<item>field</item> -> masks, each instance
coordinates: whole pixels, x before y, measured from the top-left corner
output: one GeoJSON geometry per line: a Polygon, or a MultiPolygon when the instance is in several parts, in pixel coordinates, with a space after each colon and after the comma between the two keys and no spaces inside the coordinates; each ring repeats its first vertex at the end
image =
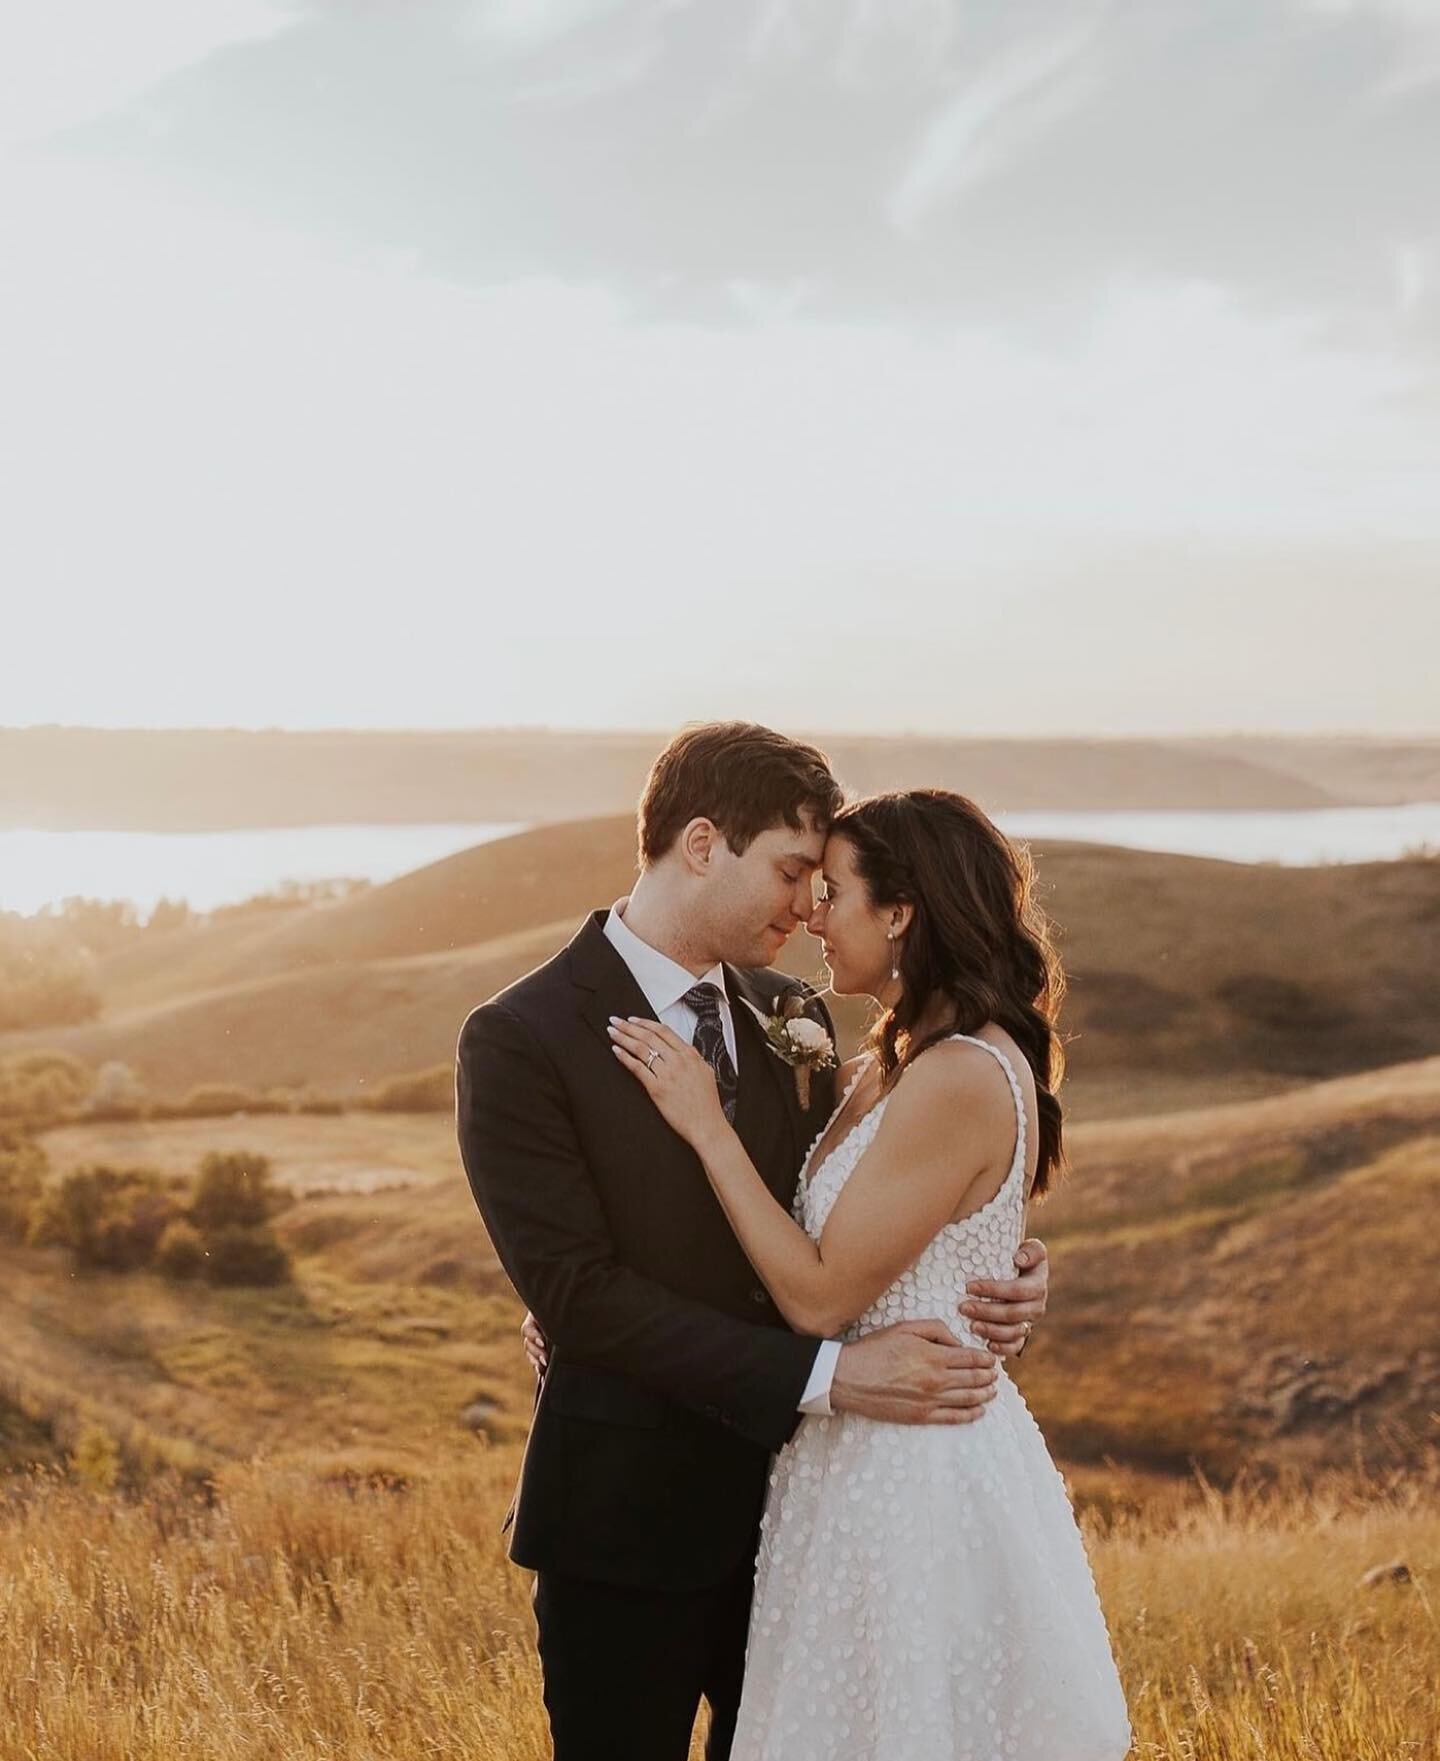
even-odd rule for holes
{"type": "MultiPolygon", "coordinates": [[[[290,1761],[544,1761],[547,1751],[523,1578],[503,1561],[496,1531],[514,1466],[514,1448],[478,1448],[469,1460],[403,1489],[344,1489],[298,1469],[236,1468],[221,1474],[213,1503],[201,1505],[156,1495],[134,1503],[36,1479],[11,1491],[0,1535],[0,1755],[7,1761],[254,1761],[282,1754],[290,1761]]],[[[1167,1761],[1426,1761],[1440,1752],[1440,1640],[1430,1586],[1440,1565],[1440,1506],[1433,1477],[1355,1493],[1340,1482],[1303,1491],[1190,1491],[1166,1512],[1093,1524],[1091,1552],[1130,1700],[1139,1758],[1167,1761]],[[1362,1586],[1370,1567],[1403,1562],[1411,1577],[1362,1586]]]]}
{"type": "MultiPolygon", "coordinates": [[[[1141,1473],[1232,1475],[1244,1463],[1276,1471],[1403,1463],[1435,1440],[1440,1400],[1440,1316],[1432,1299],[1435,1251],[1417,1222],[1440,1202],[1440,1057],[1292,1089],[1278,1096],[1137,1119],[1083,1122],[1070,1131],[1073,1174],[1030,1218],[1055,1256],[1054,1308],[1022,1378],[1055,1446],[1075,1466],[1117,1461],[1141,1473]]],[[[408,1346],[438,1359],[427,1369],[393,1363],[405,1389],[454,1365],[491,1379],[513,1363],[507,1330],[518,1313],[459,1170],[448,1115],[340,1115],[69,1125],[44,1136],[56,1176],[94,1159],[184,1174],[207,1148],[249,1148],[269,1156],[278,1182],[299,1197],[275,1222],[306,1274],[298,1293],[176,1293],[157,1279],[89,1276],[96,1300],[78,1303],[76,1281],[60,1254],[12,1249],[0,1301],[8,1370],[115,1404],[117,1332],[131,1339],[131,1360],[165,1372],[126,1393],[124,1407],[180,1445],[207,1441],[181,1422],[224,1397],[235,1401],[234,1425],[293,1435],[319,1416],[361,1345],[336,1317],[363,1317],[385,1304],[409,1322],[408,1346]],[[249,1368],[231,1395],[222,1368],[195,1387],[170,1364],[172,1333],[233,1334],[220,1360],[244,1352],[249,1368]],[[262,1379],[269,1352],[307,1352],[305,1375],[323,1378],[294,1418],[262,1379]],[[480,1349],[498,1328],[499,1350],[480,1349]]],[[[372,1348],[379,1366],[393,1361],[400,1334],[391,1322],[372,1348]]],[[[507,1385],[517,1424],[524,1419],[527,1389],[507,1385]]]]}
{"type": "MultiPolygon", "coordinates": [[[[104,962],[104,1015],[84,1028],[0,1037],[0,1054],[38,1044],[130,1062],[157,1096],[205,1082],[312,1085],[344,1100],[341,1111],[69,1122],[42,1133],[53,1180],[95,1161],[187,1178],[210,1149],[264,1153],[288,1202],[273,1220],[296,1276],[274,1290],[177,1286],[149,1272],[79,1272],[61,1249],[0,1245],[0,1761],[160,1761],[160,1757],[534,1758],[547,1755],[524,1575],[507,1566],[499,1533],[533,1398],[516,1333],[520,1310],[474,1212],[447,1113],[372,1113],[353,1104],[386,1076],[448,1063],[466,1009],[558,946],[586,907],[625,890],[634,853],[625,819],[547,827],[453,857],[332,905],[167,933],[104,962]]],[[[1084,1523],[1146,1761],[1393,1761],[1440,1758],[1435,1588],[1440,1567],[1440,1323],[1426,1220],[1440,1195],[1440,865],[1428,861],[1288,871],[1058,844],[1040,862],[1071,970],[1070,1178],[1031,1219],[1055,1260],[1053,1309],[1016,1374],[1068,1475],[1084,1523]]]]}
{"type": "MultiPolygon", "coordinates": [[[[262,1141],[298,1200],[277,1219],[300,1270],[293,1291],[176,1291],[152,1276],[74,1275],[57,1252],[9,1249],[0,1282],[11,1456],[46,1464],[11,1476],[0,1540],[0,1756],[5,1761],[159,1761],[159,1757],[534,1757],[546,1754],[523,1575],[504,1562],[498,1530],[523,1435],[531,1387],[515,1346],[518,1313],[460,1181],[442,1179],[448,1119],[349,1117],[228,1121],[215,1142],[262,1141]],[[121,1446],[121,1490],[97,1493],[63,1471],[85,1427],[98,1425],[121,1446]],[[385,1164],[414,1183],[372,1189],[364,1175],[385,1164]]],[[[1440,1100],[1440,1059],[1225,1108],[1076,1128],[1074,1184],[1034,1219],[1057,1256],[1057,1306],[1019,1378],[1070,1470],[1131,1699],[1141,1756],[1168,1761],[1378,1761],[1440,1754],[1433,1683],[1440,1663],[1432,1593],[1440,1560],[1440,1479],[1425,1428],[1435,1389],[1420,1376],[1373,1382],[1373,1358],[1434,1361],[1433,1256],[1414,1228],[1440,1172],[1432,1133],[1440,1100]],[[1253,1341],[1290,1363],[1285,1328],[1325,1346],[1322,1370],[1256,1401],[1253,1341]],[[1346,1166],[1275,1170],[1273,1143],[1333,1142],[1342,1120],[1351,1132],[1346,1166]],[[1279,1301],[1245,1270],[1255,1259],[1305,1288],[1305,1301],[1279,1301]],[[1316,1232],[1330,1264],[1352,1273],[1320,1280],[1307,1257],[1283,1258],[1316,1232]],[[1363,1573],[1399,1561],[1408,1576],[1362,1588],[1363,1573]],[[1348,1208],[1356,1194],[1384,1239],[1368,1240],[1348,1208]],[[1262,1222],[1281,1236],[1278,1261],[1253,1234],[1262,1222]],[[1368,1272],[1383,1251],[1388,1277],[1377,1291],[1368,1272]]],[[[180,1171],[213,1124],[69,1127],[51,1137],[58,1167],[100,1146],[180,1171]]]]}

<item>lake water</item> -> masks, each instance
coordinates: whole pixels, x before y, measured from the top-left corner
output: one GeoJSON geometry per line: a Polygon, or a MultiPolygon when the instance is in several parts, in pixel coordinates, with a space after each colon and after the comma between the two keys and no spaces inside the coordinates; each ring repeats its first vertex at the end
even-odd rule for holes
{"type": "Polygon", "coordinates": [[[161,897],[185,898],[195,910],[207,910],[278,888],[285,880],[310,881],[347,877],[383,882],[460,850],[522,829],[516,824],[335,825],[179,833],[18,829],[0,831],[0,908],[28,913],[68,896],[132,900],[145,915],[161,897]]]}
{"type": "Polygon", "coordinates": [[[999,816],[1009,835],[1040,841],[1046,838],[1080,840],[1251,863],[1266,862],[1299,865],[1390,860],[1425,847],[1440,849],[1440,803],[1413,803],[1394,806],[1303,810],[1058,812],[1046,811],[999,816]]]}
{"type": "MultiPolygon", "coordinates": [[[[514,824],[341,825],[196,833],[0,830],[0,909],[29,912],[69,895],[132,900],[144,915],[162,896],[183,897],[199,911],[275,889],[288,879],[303,882],[350,876],[379,883],[468,847],[518,831],[514,824]]],[[[1440,849],[1440,802],[1396,806],[1297,811],[1234,811],[1030,812],[999,816],[1006,831],[1042,846],[1046,839],[1075,839],[1240,861],[1300,864],[1390,859],[1425,845],[1440,849]]]]}

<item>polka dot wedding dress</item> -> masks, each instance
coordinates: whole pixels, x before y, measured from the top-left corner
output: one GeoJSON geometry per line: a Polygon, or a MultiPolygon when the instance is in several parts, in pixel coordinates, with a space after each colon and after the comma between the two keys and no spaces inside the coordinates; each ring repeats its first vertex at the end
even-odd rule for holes
{"type": "MultiPolygon", "coordinates": [[[[775,1459],[762,1529],[743,1695],[731,1761],[1120,1761],[1131,1743],[1127,1712],[1087,1558],[1060,1475],[1020,1394],[1001,1366],[997,1396],[977,1422],[956,1426],[904,1426],[846,1414],[803,1418],[795,1436],[775,1459]]],[[[985,1040],[973,1040],[999,1059],[1020,1115],[1014,1159],[996,1196],[966,1219],[944,1226],[916,1261],[843,1336],[850,1340],[899,1320],[940,1317],[967,1343],[978,1343],[956,1311],[968,1277],[1010,1277],[1024,1219],[1026,1150],[1023,1093],[1006,1055],[985,1040]]],[[[841,1191],[878,1129],[888,1096],[872,1108],[799,1185],[796,1218],[816,1240],[841,1191]]],[[[859,1070],[831,1118],[839,1117],[859,1070]]]]}

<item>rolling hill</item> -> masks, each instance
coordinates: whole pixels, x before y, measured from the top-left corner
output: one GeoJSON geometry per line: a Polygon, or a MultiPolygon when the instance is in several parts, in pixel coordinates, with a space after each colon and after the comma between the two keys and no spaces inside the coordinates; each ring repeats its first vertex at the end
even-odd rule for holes
{"type": "MultiPolygon", "coordinates": [[[[372,730],[108,729],[50,726],[0,729],[0,826],[192,830],[318,824],[558,820],[632,810],[650,763],[666,737],[656,732],[594,732],[533,729],[429,731],[372,730]]],[[[904,786],[918,779],[960,789],[994,811],[1046,808],[1295,808],[1440,799],[1440,741],[1429,739],[1295,738],[1257,736],[1175,739],[963,738],[810,734],[830,755],[851,792],[904,786]]]]}
{"type": "Polygon", "coordinates": [[[1433,1300],[1437,1253],[1427,1223],[1440,1206],[1440,1057],[1251,1101],[1147,1119],[1082,1123],[1069,1134],[1074,1173],[1031,1217],[1055,1258],[1055,1297],[1041,1349],[1025,1364],[1026,1384],[1055,1446],[1071,1458],[1175,1468],[1194,1460],[1223,1475],[1245,1466],[1312,1468],[1408,1458],[1440,1440],[1440,1313],[1433,1300]]]}
{"type": "Polygon", "coordinates": [[[154,942],[119,951],[101,964],[100,981],[108,1010],[126,1010],[224,986],[301,974],[316,969],[434,954],[499,942],[562,920],[573,925],[594,904],[607,903],[627,889],[635,870],[635,831],[632,817],[619,816],[543,827],[464,850],[336,902],[281,914],[278,918],[221,920],[173,931],[154,942]]]}
{"type": "MultiPolygon", "coordinates": [[[[1435,1252],[1427,1227],[1440,1199],[1440,1056],[1256,1100],[1147,1119],[1079,1124],[1069,1134],[1073,1173],[1030,1219],[1054,1255],[1053,1309],[1016,1374],[1058,1454],[1080,1469],[1112,1461],[1132,1475],[1170,1477],[1197,1463],[1213,1475],[1417,1461],[1440,1439],[1440,1313],[1433,1300],[1435,1252]]],[[[247,1452],[258,1437],[273,1451],[365,1443],[421,1472],[427,1450],[445,1452],[459,1401],[482,1391],[511,1436],[523,1426],[528,1387],[517,1350],[518,1306],[488,1243],[458,1162],[450,1118],[360,1116],[68,1127],[46,1137],[57,1173],[99,1154],[181,1172],[207,1147],[252,1147],[272,1157],[279,1182],[305,1195],[276,1220],[301,1269],[296,1292],[177,1292],[153,1277],[74,1276],[57,1253],[5,1249],[0,1304],[6,1366],[32,1394],[31,1425],[47,1403],[84,1400],[181,1446],[220,1456],[247,1452]]]]}
{"type": "MultiPolygon", "coordinates": [[[[1034,846],[1047,904],[1058,925],[1072,988],[1065,1015],[1078,1114],[1115,1116],[1239,1097],[1440,1052],[1440,863],[1422,858],[1390,863],[1308,868],[1248,865],[1048,840],[1034,846]]],[[[120,1058],[158,1095],[180,1095],[197,1082],[224,1081],[252,1087],[314,1083],[355,1095],[384,1077],[448,1062],[467,1010],[562,946],[587,909],[623,894],[634,876],[633,827],[628,815],[543,827],[469,849],[348,898],[271,917],[171,930],[103,962],[104,1017],[81,1027],[0,1035],[0,1054],[37,1045],[63,1047],[93,1064],[120,1058]]],[[[783,958],[792,970],[819,976],[814,944],[799,932],[783,958]]],[[[865,1009],[842,999],[837,1014],[850,1041],[863,1029],[865,1009]]]]}

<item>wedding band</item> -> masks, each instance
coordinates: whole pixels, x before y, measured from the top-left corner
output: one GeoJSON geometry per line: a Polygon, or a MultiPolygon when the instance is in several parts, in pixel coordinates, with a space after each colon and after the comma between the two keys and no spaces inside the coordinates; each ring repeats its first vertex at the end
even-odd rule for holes
{"type": "Polygon", "coordinates": [[[651,1051],[646,1061],[646,1069],[650,1070],[657,1058],[661,1056],[660,1052],[657,1047],[651,1051]]]}

